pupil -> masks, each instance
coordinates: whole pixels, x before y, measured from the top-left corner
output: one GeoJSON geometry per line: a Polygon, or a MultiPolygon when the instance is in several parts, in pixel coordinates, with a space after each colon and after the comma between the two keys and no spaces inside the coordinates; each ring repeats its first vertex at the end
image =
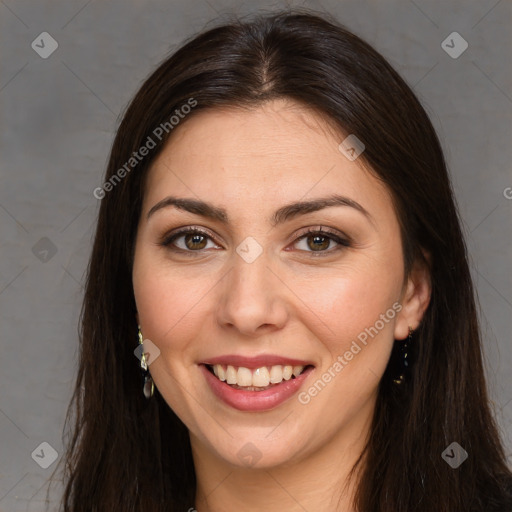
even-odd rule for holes
{"type": "Polygon", "coordinates": [[[312,237],[313,239],[313,245],[310,245],[311,248],[315,250],[321,248],[319,249],[324,249],[328,247],[329,243],[329,240],[325,237],[316,235],[312,237]],[[317,245],[320,240],[324,240],[324,243],[321,246],[317,245]],[[326,240],[327,242],[326,244],[325,242],[326,240]]]}
{"type": "Polygon", "coordinates": [[[199,247],[196,246],[196,244],[200,244],[201,242],[197,240],[206,238],[202,235],[198,234],[191,234],[193,235],[188,234],[186,238],[187,242],[187,246],[189,248],[203,248],[203,246],[199,247]],[[192,244],[188,243],[192,238],[192,244]],[[195,246],[196,247],[191,247],[191,245],[195,246]]]}
{"type": "MultiPolygon", "coordinates": [[[[204,248],[204,236],[199,234],[190,234],[186,236],[187,243],[187,247],[191,248],[204,248]],[[201,247],[197,247],[197,244],[201,244],[201,239],[203,239],[203,243],[201,247]],[[192,240],[191,244],[188,243],[192,240]],[[192,247],[190,245],[194,246],[196,247],[192,247]]],[[[313,244],[310,244],[310,248],[314,250],[321,249],[326,249],[329,244],[329,239],[326,237],[316,235],[309,238],[313,240],[313,244]]]]}

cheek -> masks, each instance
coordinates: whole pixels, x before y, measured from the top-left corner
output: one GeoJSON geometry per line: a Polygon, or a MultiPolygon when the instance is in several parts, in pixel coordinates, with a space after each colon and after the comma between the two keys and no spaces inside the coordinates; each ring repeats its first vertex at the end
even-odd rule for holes
{"type": "Polygon", "coordinates": [[[331,371],[337,376],[329,390],[317,404],[329,402],[329,398],[341,392],[353,397],[356,402],[371,395],[386,367],[393,344],[393,329],[396,316],[400,306],[397,302],[400,292],[401,276],[398,266],[372,264],[345,272],[345,276],[337,279],[322,280],[323,288],[311,287],[311,300],[308,304],[323,322],[316,334],[329,354],[324,362],[324,373],[338,360],[338,368],[331,371]]]}
{"type": "Polygon", "coordinates": [[[205,314],[206,296],[212,285],[209,279],[195,279],[160,265],[147,259],[136,257],[133,276],[133,282],[135,298],[143,335],[155,343],[161,351],[170,352],[181,351],[194,336],[205,314]]]}
{"type": "Polygon", "coordinates": [[[339,278],[332,277],[318,280],[311,286],[307,295],[308,299],[306,303],[323,321],[333,333],[342,333],[343,338],[350,336],[354,337],[367,327],[371,326],[379,319],[379,315],[384,314],[399,297],[400,286],[400,279],[397,274],[394,280],[390,269],[387,273],[382,269],[365,269],[365,271],[351,273],[339,278]]]}

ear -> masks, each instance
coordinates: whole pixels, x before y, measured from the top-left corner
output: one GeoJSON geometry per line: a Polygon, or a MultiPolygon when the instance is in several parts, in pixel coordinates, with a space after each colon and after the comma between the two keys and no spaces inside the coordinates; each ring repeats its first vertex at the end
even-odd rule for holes
{"type": "Polygon", "coordinates": [[[431,276],[430,274],[431,260],[430,254],[422,251],[426,261],[417,260],[414,264],[409,276],[403,287],[401,297],[399,302],[402,306],[395,323],[394,334],[395,339],[405,339],[409,334],[409,325],[414,331],[419,326],[423,318],[425,312],[430,302],[431,294],[431,276]]]}
{"type": "Polygon", "coordinates": [[[136,321],[137,325],[140,325],[138,311],[136,314],[136,321]]]}

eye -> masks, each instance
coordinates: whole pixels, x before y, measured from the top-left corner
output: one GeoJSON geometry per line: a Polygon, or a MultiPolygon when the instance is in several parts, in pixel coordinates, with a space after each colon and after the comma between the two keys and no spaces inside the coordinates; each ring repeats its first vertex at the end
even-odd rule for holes
{"type": "Polygon", "coordinates": [[[207,232],[197,228],[185,228],[177,232],[172,233],[164,238],[161,243],[162,246],[168,247],[172,250],[184,252],[199,252],[207,247],[207,240],[213,238],[207,232]],[[174,242],[183,239],[183,244],[179,245],[174,242]]]}
{"type": "Polygon", "coordinates": [[[301,236],[295,241],[295,244],[302,243],[305,248],[301,249],[307,252],[317,253],[311,256],[321,256],[335,252],[351,245],[350,241],[341,237],[333,232],[323,230],[321,228],[310,228],[301,236]],[[332,242],[338,245],[338,246],[331,250],[327,250],[332,242]]]}
{"type": "MultiPolygon", "coordinates": [[[[312,253],[311,256],[315,257],[330,254],[343,248],[352,246],[350,241],[340,236],[333,232],[324,230],[321,227],[317,228],[310,228],[301,234],[294,242],[294,244],[304,243],[305,247],[299,250],[312,253]],[[338,245],[333,249],[328,249],[333,242],[338,245]]],[[[208,248],[208,240],[213,241],[213,237],[207,232],[201,229],[194,227],[186,227],[163,238],[160,244],[176,252],[189,253],[199,253],[208,248]]]]}

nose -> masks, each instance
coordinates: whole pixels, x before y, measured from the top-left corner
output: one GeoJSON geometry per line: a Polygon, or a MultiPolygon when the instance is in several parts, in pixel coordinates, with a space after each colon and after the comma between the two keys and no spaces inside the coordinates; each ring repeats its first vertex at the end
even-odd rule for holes
{"type": "Polygon", "coordinates": [[[219,287],[219,306],[217,310],[218,322],[225,328],[231,328],[248,337],[257,337],[283,328],[288,318],[287,297],[291,292],[275,270],[271,269],[269,260],[264,253],[250,263],[235,253],[233,257],[233,266],[224,278],[219,287]]]}

